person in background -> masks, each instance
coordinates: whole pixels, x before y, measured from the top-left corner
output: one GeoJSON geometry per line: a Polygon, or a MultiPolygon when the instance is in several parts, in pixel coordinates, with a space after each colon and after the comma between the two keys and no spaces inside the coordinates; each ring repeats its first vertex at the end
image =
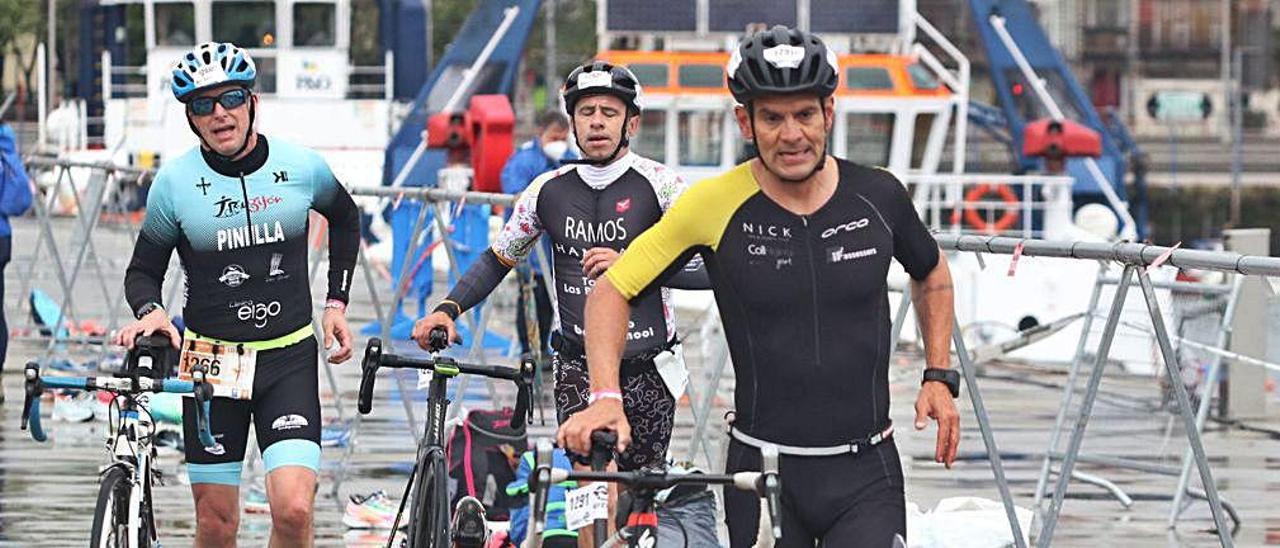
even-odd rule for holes
{"type": "MultiPolygon", "coordinates": [[[[541,174],[561,166],[563,161],[578,158],[569,147],[569,118],[557,108],[543,112],[537,119],[537,136],[521,145],[508,160],[501,173],[501,187],[503,192],[509,194],[520,194],[541,174]]],[[[530,262],[517,267],[517,273],[524,283],[532,282],[539,333],[542,340],[539,347],[543,356],[549,355],[548,343],[552,318],[552,308],[544,277],[536,262],[530,262]]],[[[525,294],[522,290],[518,294],[516,318],[516,330],[523,354],[531,352],[526,325],[526,309],[525,294]]],[[[543,256],[549,259],[552,255],[548,239],[542,238],[543,256]]]]}
{"type": "MultiPolygon", "coordinates": [[[[12,231],[8,217],[20,216],[27,211],[33,201],[29,178],[18,153],[16,136],[9,126],[0,123],[0,373],[3,373],[3,366],[6,358],[9,333],[3,307],[4,285],[4,270],[11,258],[12,246],[12,231]]],[[[4,401],[3,387],[0,385],[0,402],[4,401]]]]}

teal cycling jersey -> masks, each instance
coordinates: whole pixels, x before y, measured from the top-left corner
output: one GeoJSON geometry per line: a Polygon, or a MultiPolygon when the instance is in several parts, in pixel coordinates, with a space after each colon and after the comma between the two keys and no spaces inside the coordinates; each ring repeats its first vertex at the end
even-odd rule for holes
{"type": "Polygon", "coordinates": [[[232,162],[198,147],[165,164],[156,175],[148,194],[146,215],[125,279],[126,297],[134,312],[151,302],[161,303],[161,287],[171,254],[176,249],[186,276],[185,326],[200,335],[236,342],[271,340],[294,332],[312,322],[312,300],[308,272],[308,235],[312,210],[328,220],[329,256],[327,298],[347,302],[359,241],[359,212],[353,200],[318,153],[303,147],[259,135],[254,149],[244,158],[232,162]]]}

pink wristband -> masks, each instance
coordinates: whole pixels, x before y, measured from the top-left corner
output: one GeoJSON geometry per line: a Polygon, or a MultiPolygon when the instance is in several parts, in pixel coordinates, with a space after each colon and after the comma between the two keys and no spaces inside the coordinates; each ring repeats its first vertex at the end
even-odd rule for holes
{"type": "Polygon", "coordinates": [[[589,404],[594,403],[599,400],[604,399],[613,399],[622,402],[623,400],[623,396],[621,392],[617,390],[593,390],[589,399],[589,404]]]}

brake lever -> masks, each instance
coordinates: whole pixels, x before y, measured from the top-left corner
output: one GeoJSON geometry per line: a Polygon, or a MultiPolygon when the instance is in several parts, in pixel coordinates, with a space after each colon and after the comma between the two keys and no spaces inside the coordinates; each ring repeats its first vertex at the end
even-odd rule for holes
{"type": "Polygon", "coordinates": [[[201,444],[206,448],[212,448],[217,446],[217,442],[213,437],[211,431],[211,420],[210,416],[213,387],[207,382],[206,369],[203,364],[197,364],[191,368],[192,381],[194,385],[193,392],[197,409],[196,413],[197,431],[201,444]]]}
{"type": "Polygon", "coordinates": [[[780,519],[780,479],[778,473],[778,449],[775,445],[767,444],[761,449],[762,461],[762,481],[768,509],[770,515],[771,531],[774,538],[780,540],[782,536],[782,525],[780,519]]]}
{"type": "MultiPolygon", "coordinates": [[[[24,400],[21,418],[21,429],[25,431],[28,427],[30,417],[33,409],[38,416],[39,410],[38,399],[42,389],[42,384],[39,377],[39,365],[35,362],[28,362],[24,369],[24,400]]],[[[39,418],[32,425],[33,437],[36,437],[36,432],[39,428],[39,418]]],[[[38,439],[43,437],[42,432],[38,439]]]]}
{"type": "Polygon", "coordinates": [[[438,326],[430,330],[428,337],[428,347],[432,353],[440,352],[449,346],[449,342],[448,332],[444,327],[438,326]]]}
{"type": "Polygon", "coordinates": [[[526,358],[521,361],[517,383],[518,387],[516,407],[513,412],[511,424],[513,429],[521,430],[533,419],[532,386],[535,365],[530,358],[526,358]]]}
{"type": "Polygon", "coordinates": [[[358,393],[358,410],[361,415],[366,415],[372,410],[372,395],[376,380],[376,373],[379,366],[382,353],[382,341],[375,337],[368,340],[364,357],[361,363],[361,381],[358,393]]]}
{"type": "Polygon", "coordinates": [[[532,507],[529,539],[540,541],[546,526],[546,510],[551,484],[551,472],[553,464],[553,448],[549,439],[541,439],[536,443],[535,466],[530,484],[531,502],[532,507]]]}

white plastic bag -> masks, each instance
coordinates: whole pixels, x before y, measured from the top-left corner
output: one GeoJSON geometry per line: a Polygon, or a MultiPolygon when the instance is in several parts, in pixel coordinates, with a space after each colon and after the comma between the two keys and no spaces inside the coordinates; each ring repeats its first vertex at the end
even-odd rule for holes
{"type": "MultiPolygon", "coordinates": [[[[978,497],[951,497],[940,501],[932,511],[921,512],[916,504],[907,502],[907,527],[909,548],[998,548],[1016,545],[1002,502],[978,497]]],[[[1033,514],[1031,510],[1015,506],[1015,512],[1025,541],[1029,544],[1029,534],[1033,514]]]]}

